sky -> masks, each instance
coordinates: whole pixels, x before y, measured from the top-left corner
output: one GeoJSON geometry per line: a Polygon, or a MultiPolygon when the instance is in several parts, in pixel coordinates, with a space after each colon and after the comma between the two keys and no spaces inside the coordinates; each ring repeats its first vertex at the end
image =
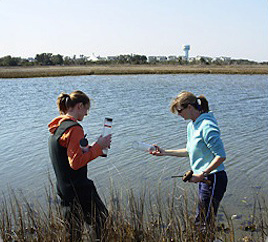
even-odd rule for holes
{"type": "Polygon", "coordinates": [[[37,54],[44,53],[60,54],[66,56],[80,55],[91,56],[111,56],[123,54],[178,56],[184,55],[183,46],[189,43],[190,47],[189,57],[204,56],[215,57],[224,56],[236,59],[245,59],[257,61],[268,61],[268,0],[71,0],[0,0],[0,57],[8,55],[15,57],[33,57],[37,54]]]}

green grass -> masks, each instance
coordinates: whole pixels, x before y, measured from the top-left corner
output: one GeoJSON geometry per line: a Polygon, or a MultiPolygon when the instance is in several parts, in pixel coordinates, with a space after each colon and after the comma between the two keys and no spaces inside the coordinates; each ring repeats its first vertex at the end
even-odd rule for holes
{"type": "MultiPolygon", "coordinates": [[[[207,234],[203,235],[203,241],[201,235],[194,227],[194,218],[195,204],[187,193],[181,191],[174,185],[173,190],[168,192],[159,190],[157,194],[152,194],[148,189],[144,189],[138,196],[132,190],[124,191],[115,189],[111,186],[110,193],[107,203],[109,212],[109,216],[107,220],[105,232],[103,236],[103,241],[121,242],[131,241],[183,241],[187,242],[206,241],[210,241],[209,237],[219,238],[223,241],[264,241],[267,235],[268,219],[268,208],[266,199],[257,199],[253,209],[253,216],[251,221],[252,229],[244,230],[238,237],[229,214],[225,212],[225,222],[216,224],[214,228],[211,228],[207,234]]],[[[47,200],[41,204],[35,203],[34,205],[20,194],[16,194],[11,190],[8,197],[4,196],[3,201],[0,207],[1,212],[0,221],[0,231],[3,241],[68,241],[68,234],[64,223],[63,212],[53,188],[47,190],[47,200]]],[[[86,226],[83,229],[83,235],[84,241],[93,241],[95,236],[90,227],[86,226]]]]}

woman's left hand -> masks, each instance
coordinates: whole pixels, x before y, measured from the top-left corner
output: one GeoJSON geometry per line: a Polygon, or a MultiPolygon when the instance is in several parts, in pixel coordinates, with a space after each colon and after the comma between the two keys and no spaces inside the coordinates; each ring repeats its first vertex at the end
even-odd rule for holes
{"type": "Polygon", "coordinates": [[[189,181],[189,182],[193,182],[196,183],[200,182],[204,180],[204,175],[202,174],[193,174],[190,180],[189,181]]]}

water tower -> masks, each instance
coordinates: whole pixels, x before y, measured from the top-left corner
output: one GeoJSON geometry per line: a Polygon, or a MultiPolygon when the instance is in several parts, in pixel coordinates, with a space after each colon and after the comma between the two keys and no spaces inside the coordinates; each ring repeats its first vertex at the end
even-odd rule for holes
{"type": "Polygon", "coordinates": [[[189,57],[189,55],[190,45],[184,45],[184,49],[183,49],[185,52],[185,58],[188,63],[189,57]]]}

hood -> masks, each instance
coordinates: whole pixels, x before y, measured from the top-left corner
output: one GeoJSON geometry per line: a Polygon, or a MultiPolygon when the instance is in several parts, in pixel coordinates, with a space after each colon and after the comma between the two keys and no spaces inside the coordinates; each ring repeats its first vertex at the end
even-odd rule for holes
{"type": "Polygon", "coordinates": [[[72,120],[76,122],[77,121],[74,117],[67,115],[63,115],[59,116],[51,121],[48,125],[49,132],[52,134],[54,134],[56,130],[60,125],[63,121],[68,120],[72,120]]]}
{"type": "Polygon", "coordinates": [[[195,119],[194,125],[197,125],[203,121],[204,119],[209,120],[217,125],[218,124],[216,119],[213,114],[213,112],[209,111],[211,112],[201,114],[196,120],[195,119]]]}

